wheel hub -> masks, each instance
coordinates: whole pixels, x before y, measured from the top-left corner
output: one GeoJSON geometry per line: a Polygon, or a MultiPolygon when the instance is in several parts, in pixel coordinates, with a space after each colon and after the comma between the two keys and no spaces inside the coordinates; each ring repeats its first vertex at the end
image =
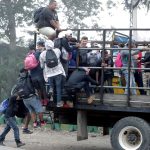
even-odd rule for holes
{"type": "Polygon", "coordinates": [[[119,136],[119,142],[121,146],[125,149],[135,150],[139,148],[137,147],[140,147],[141,144],[143,139],[140,130],[135,127],[131,126],[126,126],[128,127],[123,128],[120,133],[119,136]]]}
{"type": "Polygon", "coordinates": [[[131,144],[135,144],[136,142],[137,140],[138,142],[138,138],[136,134],[134,133],[130,133],[127,137],[129,143],[131,144]]]}

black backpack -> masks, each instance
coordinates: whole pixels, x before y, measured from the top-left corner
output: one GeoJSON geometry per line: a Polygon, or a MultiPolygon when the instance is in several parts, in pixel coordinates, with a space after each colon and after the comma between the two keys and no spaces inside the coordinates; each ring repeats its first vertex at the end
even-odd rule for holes
{"type": "Polygon", "coordinates": [[[34,88],[32,84],[31,78],[28,76],[26,77],[20,77],[17,79],[17,83],[16,84],[13,88],[11,92],[12,95],[17,92],[21,97],[22,98],[28,98],[30,94],[35,94],[35,92],[34,88]]]}
{"type": "Polygon", "coordinates": [[[47,50],[46,55],[46,59],[45,64],[46,62],[47,67],[52,68],[56,67],[58,64],[58,59],[55,53],[52,49],[48,49],[50,50],[47,50]]]}
{"type": "Polygon", "coordinates": [[[40,16],[41,15],[43,10],[45,7],[41,7],[36,10],[35,11],[33,17],[34,23],[38,23],[40,16]]]}

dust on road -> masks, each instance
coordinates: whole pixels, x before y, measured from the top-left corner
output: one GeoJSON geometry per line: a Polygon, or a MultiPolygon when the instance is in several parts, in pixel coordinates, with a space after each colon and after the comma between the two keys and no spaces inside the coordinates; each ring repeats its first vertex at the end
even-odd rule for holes
{"type": "MultiPolygon", "coordinates": [[[[21,130],[20,128],[21,140],[26,143],[26,145],[21,149],[30,150],[112,150],[110,143],[109,136],[101,136],[100,134],[90,133],[89,134],[89,139],[87,140],[81,141],[77,141],[76,138],[77,133],[76,132],[60,131],[54,131],[50,129],[44,129],[39,128],[35,130],[34,130],[33,134],[22,134],[21,130]]],[[[12,147],[16,147],[14,140],[12,130],[7,136],[5,142],[6,145],[12,147]]],[[[4,127],[0,127],[0,133],[2,132],[3,128],[4,127]]]]}

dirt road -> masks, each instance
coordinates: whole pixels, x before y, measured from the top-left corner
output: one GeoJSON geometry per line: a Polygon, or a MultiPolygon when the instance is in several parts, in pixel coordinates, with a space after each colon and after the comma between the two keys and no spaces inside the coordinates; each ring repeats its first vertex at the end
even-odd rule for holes
{"type": "MultiPolygon", "coordinates": [[[[77,132],[59,131],[51,131],[53,130],[42,128],[44,129],[39,128],[35,130],[34,129],[34,133],[30,135],[26,134],[22,134],[22,132],[20,132],[21,134],[21,140],[27,144],[21,149],[30,150],[112,150],[109,139],[109,136],[102,136],[98,134],[93,133],[89,133],[89,139],[87,140],[77,142],[76,137],[77,132]]],[[[15,143],[13,139],[13,135],[12,131],[11,131],[6,138],[5,144],[8,146],[16,148],[14,147],[16,147],[15,143]]],[[[1,133],[3,128],[1,125],[0,129],[0,133],[1,133]]]]}

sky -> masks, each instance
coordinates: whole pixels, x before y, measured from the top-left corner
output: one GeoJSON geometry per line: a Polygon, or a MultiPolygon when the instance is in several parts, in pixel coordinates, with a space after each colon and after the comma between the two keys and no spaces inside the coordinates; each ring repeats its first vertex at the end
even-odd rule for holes
{"type": "MultiPolygon", "coordinates": [[[[119,7],[115,8],[111,10],[112,14],[112,16],[108,15],[108,12],[106,11],[102,13],[104,13],[103,15],[104,17],[102,18],[102,22],[104,25],[104,27],[109,28],[113,27],[114,28],[129,28],[130,26],[130,14],[128,10],[123,10],[124,5],[123,4],[122,6],[120,1],[119,7]]],[[[149,21],[150,15],[150,11],[148,12],[147,13],[147,8],[142,7],[141,9],[137,9],[137,28],[150,28],[150,19],[149,21]]],[[[150,40],[150,31],[148,34],[147,31],[141,32],[140,30],[137,34],[137,39],[140,40],[150,40]]]]}
{"type": "MultiPolygon", "coordinates": [[[[130,26],[130,15],[128,10],[123,10],[124,6],[124,5],[121,4],[121,1],[118,1],[117,9],[116,7],[115,7],[109,10],[106,6],[106,2],[104,0],[103,3],[104,11],[100,12],[100,20],[101,21],[97,20],[99,24],[102,28],[129,28],[130,26]]],[[[142,9],[138,9],[137,12],[137,27],[140,28],[150,28],[150,22],[149,20],[150,16],[150,12],[147,12],[146,8],[143,7],[142,9]]],[[[145,32],[138,32],[138,37],[137,35],[138,40],[150,40],[150,31],[149,33],[145,32]]],[[[61,17],[63,17],[61,13],[62,12],[58,12],[59,17],[61,23],[61,17]]],[[[25,29],[18,29],[17,33],[19,34],[17,35],[23,35],[19,33],[21,32],[20,31],[25,29]]],[[[66,25],[66,24],[63,20],[62,27],[63,29],[66,25]]],[[[30,27],[31,30],[34,30],[34,26],[33,28],[30,27]]],[[[87,20],[88,22],[88,19],[87,20]]]]}

